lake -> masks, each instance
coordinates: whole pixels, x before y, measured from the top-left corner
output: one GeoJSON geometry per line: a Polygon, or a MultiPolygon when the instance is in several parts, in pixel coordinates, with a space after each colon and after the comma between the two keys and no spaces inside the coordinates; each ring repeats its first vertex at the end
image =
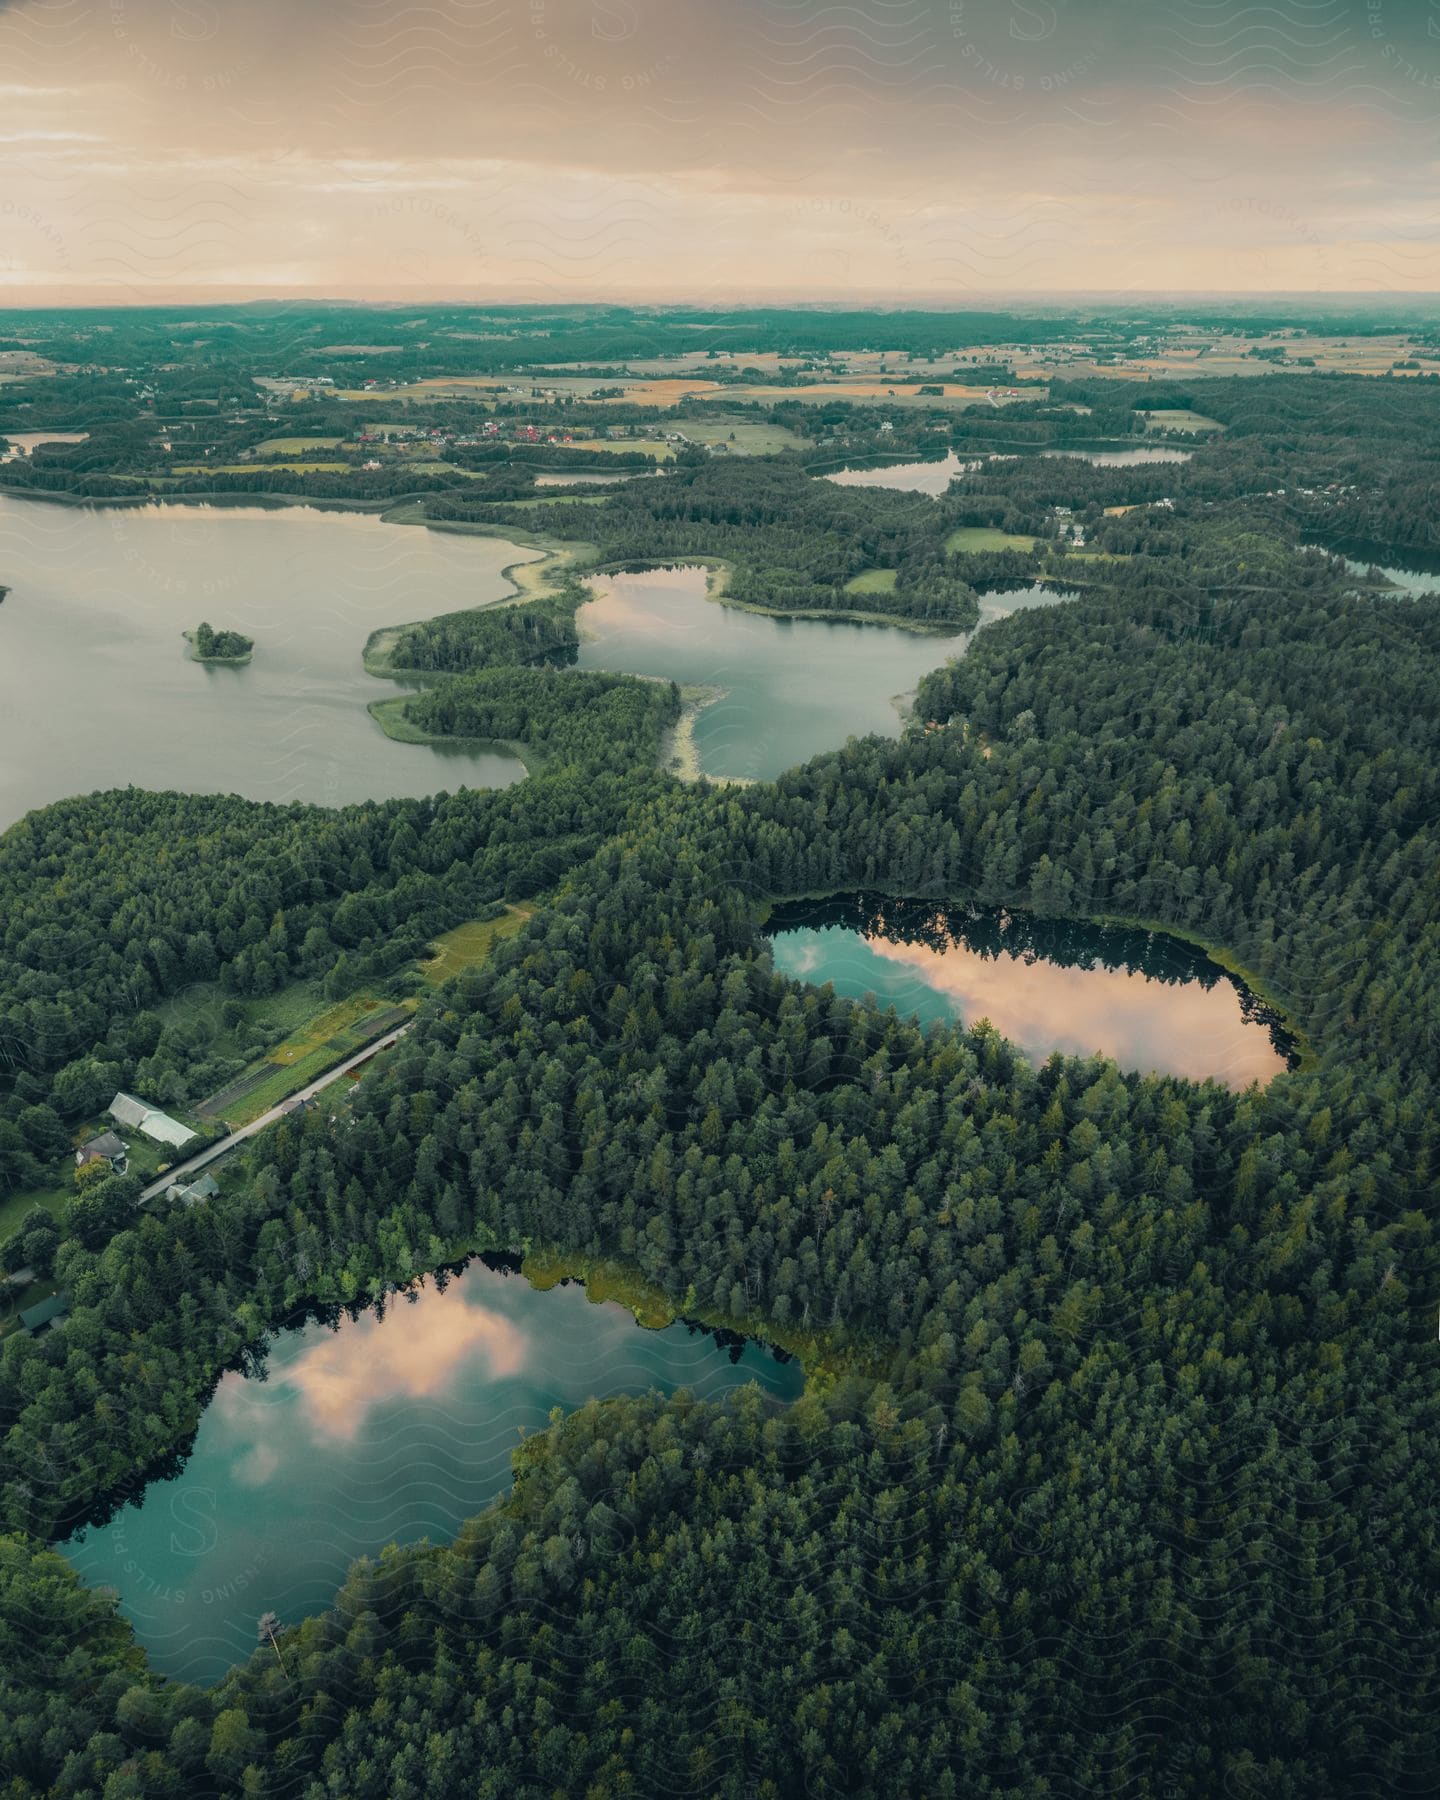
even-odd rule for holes
{"type": "Polygon", "coordinates": [[[1181,463],[1190,461],[1195,452],[1188,449],[1151,445],[1146,446],[1084,447],[1049,447],[1039,453],[1045,456],[1081,458],[1101,467],[1121,467],[1146,464],[1181,463]]]}
{"type": "Polygon", "coordinates": [[[11,588],[0,609],[0,828],[59,798],[126,784],[332,806],[460,788],[505,786],[524,777],[523,764],[505,753],[400,744],[386,738],[365,709],[399,688],[365,675],[361,652],[373,629],[500,599],[514,592],[502,569],[537,554],[496,539],[387,524],[372,515],[291,508],[144,505],[133,509],[72,507],[0,497],[0,584],[11,588]],[[196,665],[181,634],[204,619],[255,638],[254,660],[244,668],[196,665]]]}
{"type": "Polygon", "coordinates": [[[18,432],[0,433],[0,437],[10,446],[0,455],[0,462],[14,461],[26,456],[37,446],[43,444],[71,444],[87,441],[89,434],[85,432],[45,431],[24,431],[18,432]]]}
{"type": "Polygon", "coordinates": [[[329,1606],[352,1561],[394,1542],[449,1541],[462,1523],[512,1486],[511,1455],[525,1433],[545,1429],[551,1407],[572,1409],[589,1399],[684,1387],[706,1400],[753,1381],[777,1400],[792,1401],[803,1388],[803,1370],[754,1343],[731,1346],[683,1324],[647,1331],[619,1304],[592,1305],[575,1283],[539,1293],[523,1278],[473,1260],[441,1290],[435,1280],[336,1325],[314,1321],[276,1335],[265,1361],[265,1379],[227,1372],[206,1409],[182,1474],[146,1485],[140,1501],[60,1547],[87,1583],[113,1586],[155,1668],[173,1677],[211,1683],[255,1648],[257,1616],[270,1609],[290,1624],[329,1606]]]}
{"type": "Polygon", "coordinates": [[[960,457],[953,451],[942,458],[926,461],[914,461],[886,466],[849,465],[824,477],[839,486],[894,488],[939,496],[945,493],[952,479],[959,475],[975,471],[983,466],[984,457],[960,457]]]}
{"type": "MultiPolygon", "coordinates": [[[[849,735],[898,735],[907,698],[923,675],[965,651],[972,633],[931,636],[894,627],[836,620],[788,619],[754,613],[706,599],[706,569],[694,565],[592,577],[589,584],[597,597],[577,615],[583,636],[577,666],[669,678],[683,685],[721,687],[724,696],[699,712],[694,736],[703,773],[767,780],[825,750],[841,747],[849,735]]],[[[982,624],[1021,608],[1068,597],[1058,591],[1029,586],[989,594],[981,600],[982,624]]]]}
{"type": "Polygon", "coordinates": [[[1034,447],[996,451],[969,452],[964,458],[953,451],[943,458],[896,463],[888,466],[852,465],[833,472],[823,478],[843,486],[886,487],[938,496],[945,495],[952,478],[979,470],[987,462],[1011,461],[1022,455],[1061,456],[1084,459],[1098,466],[1122,467],[1136,464],[1186,462],[1194,455],[1191,450],[1166,446],[1127,444],[1121,440],[1097,440],[1090,444],[1065,447],[1034,447]]]}
{"type": "Polygon", "coordinates": [[[1440,593],[1440,552],[1398,547],[1364,540],[1340,540],[1328,545],[1308,545],[1301,548],[1319,548],[1343,561],[1351,572],[1363,576],[1373,567],[1395,587],[1408,594],[1440,593]]]}
{"type": "Polygon", "coordinates": [[[971,1026],[986,1018],[1038,1065],[1055,1050],[1068,1055],[1104,1054],[1129,1070],[1214,1079],[1236,1089],[1267,1081],[1287,1068],[1293,1048],[1274,1016],[1234,978],[1188,944],[1162,934],[1037,919],[1024,914],[861,896],[776,908],[767,926],[776,970],[816,986],[832,981],[837,993],[854,999],[872,993],[880,1004],[921,1022],[958,1021],[971,1026]]]}
{"type": "Polygon", "coordinates": [[[533,479],[536,489],[582,485],[610,484],[620,481],[657,478],[664,473],[660,470],[626,467],[621,467],[612,471],[590,469],[562,472],[537,473],[533,479]]]}

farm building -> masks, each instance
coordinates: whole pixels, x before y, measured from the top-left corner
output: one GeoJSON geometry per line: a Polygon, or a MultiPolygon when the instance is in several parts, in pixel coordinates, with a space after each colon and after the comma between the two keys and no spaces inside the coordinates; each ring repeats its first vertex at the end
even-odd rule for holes
{"type": "Polygon", "coordinates": [[[108,1110],[109,1114],[117,1123],[127,1125],[139,1130],[153,1141],[175,1147],[181,1146],[197,1135],[193,1130],[133,1096],[118,1091],[108,1110]]]}

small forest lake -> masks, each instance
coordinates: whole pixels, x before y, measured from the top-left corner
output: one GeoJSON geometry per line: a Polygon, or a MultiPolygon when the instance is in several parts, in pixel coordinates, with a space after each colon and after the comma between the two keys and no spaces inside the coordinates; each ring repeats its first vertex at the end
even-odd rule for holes
{"type": "Polygon", "coordinates": [[[962,456],[954,450],[940,458],[874,465],[857,463],[831,472],[824,478],[840,486],[887,487],[942,497],[955,477],[980,470],[987,461],[1009,461],[1023,455],[1079,458],[1098,466],[1119,467],[1141,464],[1186,462],[1193,456],[1193,450],[1159,444],[1128,443],[1123,440],[1096,440],[1069,446],[1008,447],[1002,450],[975,449],[962,456]]]}
{"type": "MultiPolygon", "coordinates": [[[[582,636],[577,666],[670,679],[682,685],[719,688],[723,696],[701,709],[694,728],[701,771],[707,775],[767,780],[825,750],[838,749],[851,735],[898,735],[905,699],[923,675],[964,653],[974,632],[933,635],[881,624],[760,614],[707,599],[707,570],[695,564],[591,577],[589,585],[596,596],[578,615],[582,636]]],[[[982,596],[980,626],[1024,608],[1074,597],[1065,591],[1031,585],[982,596]]]]}
{"type": "Polygon", "coordinates": [[[386,523],[376,516],[311,508],[150,504],[133,508],[71,507],[0,496],[0,584],[11,589],[0,606],[0,831],[33,808],[100,788],[124,786],[240,794],[248,799],[338,805],[470,787],[502,787],[524,778],[524,765],[506,752],[399,744],[386,738],[366,712],[368,702],[402,690],[366,675],[361,659],[366,640],[375,628],[498,600],[514,591],[502,570],[538,554],[503,541],[386,523]],[[255,638],[254,660],[244,668],[197,665],[181,635],[203,620],[255,638]]]}
{"type": "Polygon", "coordinates": [[[1396,589],[1405,595],[1440,594],[1440,551],[1396,546],[1365,540],[1338,540],[1331,543],[1301,547],[1319,548],[1344,562],[1351,573],[1363,577],[1375,570],[1396,589]]]}
{"type": "Polygon", "coordinates": [[[1268,1081],[1291,1065],[1294,1048],[1274,1014],[1199,949],[1161,933],[1039,919],[998,909],[982,910],[860,895],[778,907],[766,926],[777,971],[852,999],[867,994],[924,1025],[939,1021],[976,1025],[983,1017],[1038,1065],[1053,1052],[1082,1056],[1098,1052],[1127,1070],[1215,1080],[1236,1089],[1268,1081]]]}
{"type": "Polygon", "coordinates": [[[86,1582],[113,1587],[155,1669],[176,1678],[209,1683],[255,1650],[257,1617],[271,1609],[288,1625],[329,1606],[352,1561],[395,1543],[444,1540],[512,1485],[511,1454],[526,1433],[545,1429],[552,1407],[570,1410],[593,1398],[684,1388],[706,1400],[753,1382],[780,1403],[797,1398],[805,1380],[800,1365],[754,1343],[719,1337],[682,1323],[647,1331],[618,1302],[592,1303],[574,1282],[541,1293],[522,1276],[475,1259],[442,1283],[434,1278],[376,1308],[285,1329],[273,1338],[260,1375],[222,1376],[180,1475],[148,1482],[137,1500],[59,1547],[86,1582]]]}

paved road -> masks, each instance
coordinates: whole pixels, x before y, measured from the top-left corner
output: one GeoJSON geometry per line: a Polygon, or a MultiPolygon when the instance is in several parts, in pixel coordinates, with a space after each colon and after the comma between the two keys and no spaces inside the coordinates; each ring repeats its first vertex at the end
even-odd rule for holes
{"type": "Polygon", "coordinates": [[[193,1177],[241,1143],[279,1120],[292,1099],[308,1100],[361,1063],[396,1043],[411,1028],[409,1022],[393,1030],[361,1049],[260,1117],[167,1171],[164,1175],[143,1190],[139,1200],[144,1202],[162,1193],[176,1182],[193,1177]]]}

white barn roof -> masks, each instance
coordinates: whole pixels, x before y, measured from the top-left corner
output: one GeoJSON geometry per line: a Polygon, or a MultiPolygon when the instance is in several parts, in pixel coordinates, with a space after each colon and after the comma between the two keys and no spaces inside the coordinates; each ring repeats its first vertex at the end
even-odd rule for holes
{"type": "Polygon", "coordinates": [[[150,1109],[137,1099],[122,1092],[117,1092],[108,1110],[110,1116],[120,1123],[138,1128],[150,1109]]]}
{"type": "Polygon", "coordinates": [[[133,1126],[154,1141],[177,1147],[186,1143],[197,1134],[178,1121],[123,1092],[118,1091],[109,1109],[110,1116],[121,1123],[133,1126]]]}

